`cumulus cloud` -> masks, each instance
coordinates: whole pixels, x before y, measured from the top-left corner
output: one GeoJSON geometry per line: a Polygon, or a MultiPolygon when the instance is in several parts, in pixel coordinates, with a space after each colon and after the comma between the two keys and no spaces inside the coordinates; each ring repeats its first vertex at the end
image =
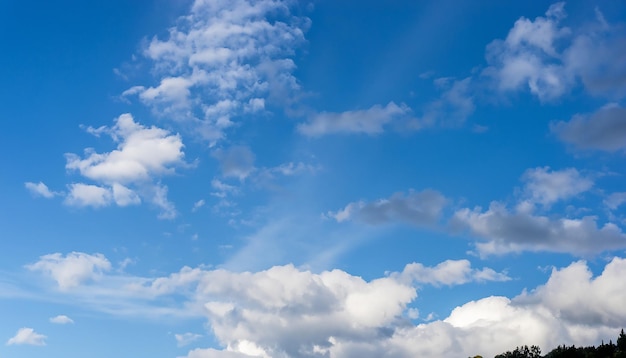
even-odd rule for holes
{"type": "Polygon", "coordinates": [[[347,204],[343,209],[336,212],[330,212],[325,215],[334,219],[339,222],[350,220],[358,220],[373,225],[397,222],[405,222],[420,226],[430,225],[435,224],[440,217],[441,213],[447,202],[446,198],[438,192],[433,190],[425,190],[420,192],[411,191],[407,194],[401,193],[395,193],[389,198],[370,202],[360,201],[347,204]]]}
{"type": "Polygon", "coordinates": [[[110,189],[94,185],[79,183],[73,183],[68,186],[69,192],[64,202],[68,205],[82,207],[90,206],[95,207],[102,207],[110,205],[112,201],[112,194],[110,189]]]}
{"type": "Polygon", "coordinates": [[[574,168],[569,168],[562,170],[551,170],[547,167],[537,168],[527,170],[521,178],[525,183],[525,194],[531,202],[548,206],[558,201],[568,199],[591,189],[594,183],[590,178],[584,177],[574,168]]]}
{"type": "Polygon", "coordinates": [[[77,172],[85,178],[96,182],[98,184],[74,183],[69,185],[65,203],[72,206],[87,207],[104,207],[114,203],[118,206],[138,205],[144,200],[153,204],[161,209],[160,218],[172,218],[176,216],[174,205],[167,198],[167,187],[157,182],[157,178],[175,173],[175,168],[186,166],[184,159],[183,144],[180,136],[154,126],[148,127],[136,122],[131,114],[123,114],[116,119],[112,127],[103,126],[98,128],[87,127],[87,131],[95,136],[108,135],[117,143],[117,148],[109,152],[99,153],[89,148],[85,150],[84,158],[72,153],[66,153],[66,169],[77,172]]]}
{"type": "Polygon", "coordinates": [[[252,2],[247,0],[225,1],[213,1],[195,0],[189,14],[180,18],[175,26],[169,29],[169,34],[163,38],[152,38],[144,49],[143,55],[152,62],[158,83],[153,86],[135,86],[122,93],[126,97],[135,95],[157,113],[192,124],[196,132],[213,143],[224,137],[224,130],[234,125],[244,117],[264,112],[268,102],[288,105],[298,93],[300,87],[292,73],[296,67],[292,59],[295,50],[304,40],[304,32],[308,26],[308,20],[294,15],[290,11],[290,1],[261,0],[252,2]]]}
{"type": "Polygon", "coordinates": [[[111,269],[111,263],[101,254],[96,254],[92,255],[78,252],[73,252],[64,256],[60,253],[57,253],[41,256],[38,262],[26,266],[29,270],[42,272],[53,278],[57,283],[61,290],[66,290],[77,286],[84,282],[96,279],[101,276],[102,273],[111,269]]]}
{"type": "Polygon", "coordinates": [[[427,267],[419,263],[413,263],[406,265],[405,269],[397,276],[398,278],[424,284],[428,284],[437,286],[446,285],[450,286],[463,284],[474,281],[482,282],[489,281],[507,281],[511,279],[504,273],[497,272],[490,268],[476,269],[471,267],[469,260],[447,260],[433,267],[427,267]]]}
{"type": "Polygon", "coordinates": [[[43,197],[49,199],[54,197],[55,196],[62,195],[62,193],[55,192],[50,190],[47,185],[42,182],[37,183],[31,182],[26,182],[25,185],[26,189],[28,189],[33,195],[43,197]]]}
{"type": "Polygon", "coordinates": [[[551,122],[550,129],[561,141],[572,145],[579,149],[596,150],[602,150],[612,152],[626,149],[626,109],[616,104],[610,104],[591,114],[578,114],[574,116],[568,121],[551,122]]]}
{"type": "Polygon", "coordinates": [[[541,100],[550,100],[560,97],[568,91],[574,82],[572,74],[560,63],[560,55],[556,46],[556,42],[570,34],[570,29],[560,26],[560,22],[565,16],[564,3],[560,2],[550,6],[543,17],[537,17],[534,21],[523,17],[516,21],[505,40],[497,40],[488,45],[486,55],[490,66],[484,71],[485,75],[492,77],[495,81],[499,90],[508,91],[527,89],[541,100]]]}
{"type": "Polygon", "coordinates": [[[44,335],[35,332],[33,328],[24,327],[19,329],[14,337],[10,338],[5,345],[29,345],[42,346],[46,345],[45,340],[47,337],[44,335]]]}
{"type": "Polygon", "coordinates": [[[478,207],[474,209],[465,208],[457,211],[451,220],[452,226],[467,228],[471,234],[486,241],[475,244],[480,255],[499,254],[524,251],[539,251],[560,252],[586,256],[626,247],[626,236],[618,226],[612,223],[598,224],[598,219],[593,216],[586,216],[577,219],[559,218],[534,214],[530,211],[524,210],[509,210],[504,204],[497,202],[492,202],[489,208],[484,211],[478,207]]]}
{"type": "Polygon", "coordinates": [[[72,319],[65,315],[57,315],[59,316],[52,317],[48,320],[52,323],[59,324],[71,324],[75,322],[72,319]]]}
{"type": "Polygon", "coordinates": [[[140,182],[150,180],[153,176],[173,173],[175,166],[183,164],[183,144],[179,135],[174,135],[165,130],[155,127],[147,127],[135,122],[131,114],[123,114],[115,120],[115,125],[109,128],[103,127],[97,131],[106,133],[119,144],[116,150],[105,153],[97,153],[91,149],[86,149],[84,158],[72,153],[66,154],[67,162],[65,167],[69,170],[76,170],[84,177],[111,185],[115,183],[124,184],[140,182]]]}
{"type": "Polygon", "coordinates": [[[505,93],[521,90],[527,90],[542,101],[553,101],[568,93],[580,82],[590,94],[616,100],[626,95],[626,66],[622,60],[626,52],[624,46],[626,39],[623,26],[608,24],[598,8],[594,21],[574,28],[563,26],[562,21],[566,18],[565,3],[559,2],[550,6],[544,15],[531,20],[523,17],[517,20],[504,40],[496,40],[487,46],[486,56],[489,65],[481,74],[486,78],[492,79],[497,90],[505,93]]]}
{"type": "MultiPolygon", "coordinates": [[[[416,300],[420,285],[456,285],[471,282],[509,280],[508,275],[485,268],[473,268],[468,260],[449,260],[432,267],[414,263],[406,265],[403,271],[391,273],[368,281],[341,270],[326,271],[315,273],[288,265],[255,272],[234,272],[229,270],[186,267],[168,276],[153,278],[124,276],[124,280],[110,280],[118,285],[98,293],[142,298],[141,307],[153,304],[159,305],[150,315],[168,312],[162,305],[173,304],[171,300],[159,299],[174,295],[184,300],[178,308],[206,318],[209,328],[221,347],[192,349],[186,357],[349,357],[358,356],[403,357],[430,356],[434,357],[491,356],[521,344],[538,345],[548,350],[559,344],[594,345],[614,337],[626,318],[626,310],[623,303],[626,298],[626,259],[614,258],[605,267],[601,274],[595,277],[584,261],[575,262],[565,268],[554,269],[546,283],[512,298],[492,296],[468,302],[453,309],[448,318],[415,325],[408,317],[415,316],[415,308],[409,306],[416,300]]],[[[198,338],[192,333],[176,337],[179,342],[198,338]]],[[[95,290],[101,284],[97,281],[83,283],[95,290]]]]}
{"type": "Polygon", "coordinates": [[[391,101],[385,106],[375,105],[365,110],[357,110],[338,113],[326,112],[316,113],[305,123],[298,125],[297,129],[302,134],[311,137],[316,137],[328,134],[341,133],[361,133],[371,135],[378,134],[384,131],[384,126],[396,119],[404,118],[410,113],[410,109],[404,104],[400,106],[391,101]]]}

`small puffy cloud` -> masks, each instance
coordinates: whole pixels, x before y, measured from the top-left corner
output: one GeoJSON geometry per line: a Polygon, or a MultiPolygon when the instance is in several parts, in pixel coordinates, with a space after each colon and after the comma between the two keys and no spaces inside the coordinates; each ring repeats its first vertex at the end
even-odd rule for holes
{"type": "Polygon", "coordinates": [[[32,194],[36,196],[40,196],[48,199],[52,198],[55,196],[61,195],[61,193],[51,191],[48,187],[47,185],[42,182],[37,183],[31,182],[26,182],[25,185],[26,189],[28,189],[32,194]]]}
{"type": "Polygon", "coordinates": [[[487,241],[477,243],[476,248],[481,255],[500,254],[511,252],[530,251],[544,251],[569,253],[577,255],[589,255],[617,249],[626,248],[626,236],[618,226],[612,223],[598,224],[597,218],[593,216],[586,216],[578,219],[558,218],[533,214],[529,211],[511,211],[503,204],[496,202],[492,202],[489,208],[484,211],[480,208],[471,209],[467,208],[461,209],[456,212],[451,220],[452,226],[468,228],[471,234],[487,241]]]}
{"type": "Polygon", "coordinates": [[[97,254],[91,255],[78,252],[73,252],[64,256],[59,253],[50,254],[41,256],[38,262],[25,266],[30,270],[44,272],[53,278],[57,283],[61,290],[66,290],[78,286],[84,282],[96,279],[101,276],[102,273],[111,269],[111,263],[101,254],[97,254]]]}
{"type": "Polygon", "coordinates": [[[46,336],[35,332],[33,328],[24,327],[19,329],[14,337],[10,338],[5,345],[28,345],[43,346],[47,343],[45,343],[46,336]]]}
{"type": "Polygon", "coordinates": [[[68,186],[69,193],[65,199],[65,204],[72,206],[85,207],[89,206],[94,207],[102,207],[110,205],[113,197],[110,189],[94,185],[79,183],[73,183],[68,186]]]}
{"type": "Polygon", "coordinates": [[[414,263],[408,264],[398,276],[399,278],[404,279],[418,283],[428,284],[437,286],[444,285],[459,285],[474,281],[480,282],[491,281],[507,281],[511,279],[504,273],[497,272],[490,268],[476,269],[471,267],[469,260],[447,260],[433,267],[427,267],[419,263],[414,263]]]}
{"type": "Polygon", "coordinates": [[[313,137],[318,137],[323,135],[339,133],[362,133],[372,135],[382,133],[385,126],[394,120],[407,117],[411,111],[407,106],[403,104],[399,106],[392,101],[385,106],[375,105],[365,110],[360,110],[348,111],[339,113],[325,112],[318,113],[314,115],[305,123],[300,124],[297,128],[300,133],[306,136],[313,137]]]}
{"type": "Polygon", "coordinates": [[[251,174],[256,169],[254,166],[255,156],[248,146],[233,146],[227,149],[216,149],[212,154],[219,162],[223,177],[232,177],[240,179],[238,180],[243,180],[251,174]]]}
{"type": "Polygon", "coordinates": [[[333,218],[339,222],[350,220],[358,220],[373,225],[398,222],[404,222],[420,226],[435,224],[440,217],[441,213],[447,202],[446,198],[438,192],[433,190],[425,190],[420,192],[412,191],[407,194],[401,193],[395,193],[390,198],[369,202],[362,201],[350,203],[343,209],[336,212],[330,212],[326,215],[333,218]]]}
{"type": "Polygon", "coordinates": [[[576,169],[570,168],[558,171],[552,170],[548,167],[530,169],[525,172],[522,179],[525,183],[525,195],[533,202],[548,206],[558,201],[570,198],[589,190],[594,185],[593,180],[582,176],[576,169]]]}
{"type": "Polygon", "coordinates": [[[580,149],[587,149],[602,150],[612,152],[626,149],[626,109],[616,104],[611,104],[600,109],[594,113],[587,115],[576,114],[570,121],[552,122],[550,126],[551,131],[563,142],[570,144],[580,149]]]}
{"type": "Polygon", "coordinates": [[[196,341],[202,337],[202,335],[198,334],[191,333],[187,332],[189,333],[177,334],[174,335],[176,340],[179,347],[186,346],[196,341]]]}
{"type": "Polygon", "coordinates": [[[109,135],[117,144],[117,149],[99,154],[92,149],[85,150],[84,158],[72,153],[66,154],[66,168],[71,171],[76,171],[87,179],[93,180],[97,184],[76,183],[68,185],[68,193],[65,199],[67,205],[83,207],[102,207],[114,204],[121,207],[140,204],[145,201],[153,204],[162,210],[158,218],[171,219],[177,215],[174,205],[167,198],[168,187],[157,182],[160,177],[174,173],[176,168],[187,165],[184,160],[183,144],[180,136],[156,127],[147,127],[134,121],[130,114],[123,114],[116,119],[112,127],[87,128],[88,132],[96,136],[109,135]]]}
{"type": "Polygon", "coordinates": [[[527,89],[541,100],[546,101],[558,98],[569,90],[574,82],[574,76],[561,64],[557,62],[560,57],[556,43],[570,34],[570,29],[560,26],[560,22],[565,16],[564,3],[560,2],[550,6],[545,15],[532,20],[523,17],[517,20],[505,39],[493,41],[487,48],[487,58],[490,65],[483,73],[494,79],[499,90],[508,91],[527,89]]]}
{"type": "Polygon", "coordinates": [[[183,164],[184,154],[182,150],[184,146],[179,135],[174,135],[165,130],[155,127],[146,127],[136,122],[130,114],[123,114],[115,120],[115,125],[110,128],[104,127],[96,130],[92,128],[92,132],[96,131],[106,133],[118,143],[117,149],[106,153],[97,153],[90,149],[86,150],[84,159],[72,153],[66,154],[67,163],[65,167],[69,170],[75,170],[85,177],[100,182],[110,184],[118,183],[123,184],[140,182],[149,180],[155,176],[174,173],[174,167],[183,164]]]}
{"type": "Polygon", "coordinates": [[[57,315],[59,316],[52,317],[48,320],[52,323],[59,324],[71,324],[75,322],[72,319],[65,315],[57,315]]]}

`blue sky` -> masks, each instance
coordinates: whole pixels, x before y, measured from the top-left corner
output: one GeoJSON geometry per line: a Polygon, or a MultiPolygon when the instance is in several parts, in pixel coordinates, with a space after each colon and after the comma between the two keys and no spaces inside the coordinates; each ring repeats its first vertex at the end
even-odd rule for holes
{"type": "Polygon", "coordinates": [[[505,4],[501,2],[323,1],[179,1],[157,0],[90,2],[68,0],[52,3],[1,2],[0,13],[2,81],[0,115],[0,197],[0,357],[83,356],[222,357],[452,357],[496,354],[523,344],[542,346],[545,352],[560,344],[594,344],[614,338],[626,322],[626,259],[624,157],[626,146],[626,5],[616,1],[536,2],[505,4]]]}

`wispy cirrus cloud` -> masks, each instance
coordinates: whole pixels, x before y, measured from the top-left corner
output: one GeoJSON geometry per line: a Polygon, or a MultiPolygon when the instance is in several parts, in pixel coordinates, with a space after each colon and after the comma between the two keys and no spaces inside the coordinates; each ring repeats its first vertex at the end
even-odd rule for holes
{"type": "Polygon", "coordinates": [[[52,197],[63,195],[63,193],[59,192],[51,191],[46,184],[41,181],[37,183],[31,182],[25,182],[25,186],[33,195],[43,197],[49,199],[54,198],[52,197]]]}

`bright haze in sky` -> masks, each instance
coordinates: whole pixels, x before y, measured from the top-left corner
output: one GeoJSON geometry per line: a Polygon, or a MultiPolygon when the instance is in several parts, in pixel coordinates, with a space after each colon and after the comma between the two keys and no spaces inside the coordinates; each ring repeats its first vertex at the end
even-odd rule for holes
{"type": "Polygon", "coordinates": [[[539,345],[545,353],[560,344],[593,345],[615,338],[626,323],[626,2],[605,0],[560,2],[440,1],[139,0],[26,2],[12,0],[0,2],[0,151],[0,358],[93,357],[245,358],[250,357],[488,357],[522,345],[539,345]]]}

